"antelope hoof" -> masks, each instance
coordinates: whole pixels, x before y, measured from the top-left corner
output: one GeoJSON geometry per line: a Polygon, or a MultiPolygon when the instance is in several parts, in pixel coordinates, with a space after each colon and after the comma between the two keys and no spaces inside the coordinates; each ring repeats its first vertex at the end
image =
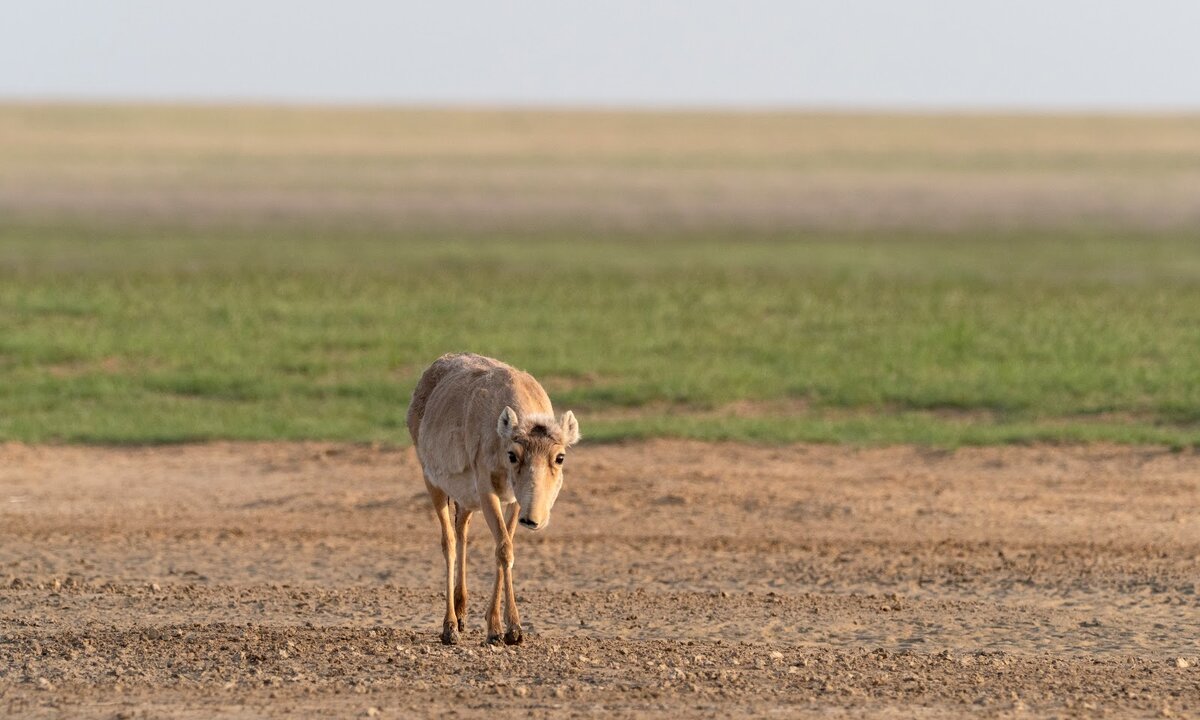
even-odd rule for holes
{"type": "Polygon", "coordinates": [[[498,645],[502,644],[502,636],[498,633],[489,633],[487,639],[487,645],[498,645]]]}
{"type": "Polygon", "coordinates": [[[457,621],[458,631],[463,633],[465,630],[465,624],[464,620],[460,617],[457,621]]]}
{"type": "Polygon", "coordinates": [[[508,629],[504,637],[504,642],[508,645],[520,645],[523,641],[523,633],[521,628],[519,625],[508,629]]]}
{"type": "Polygon", "coordinates": [[[445,645],[456,645],[459,641],[459,633],[454,624],[447,622],[444,626],[441,636],[441,642],[445,645]]]}

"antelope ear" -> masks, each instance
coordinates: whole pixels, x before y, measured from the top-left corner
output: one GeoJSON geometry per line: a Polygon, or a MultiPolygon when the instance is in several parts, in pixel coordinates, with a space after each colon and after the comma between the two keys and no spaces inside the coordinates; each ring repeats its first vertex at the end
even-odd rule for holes
{"type": "Polygon", "coordinates": [[[518,418],[515,412],[511,407],[505,406],[498,419],[497,426],[497,433],[504,441],[511,441],[516,432],[518,422],[518,418]]]}
{"type": "Polygon", "coordinates": [[[563,433],[564,443],[568,447],[573,445],[579,441],[581,437],[578,423],[572,411],[566,411],[562,416],[559,423],[563,433]]]}

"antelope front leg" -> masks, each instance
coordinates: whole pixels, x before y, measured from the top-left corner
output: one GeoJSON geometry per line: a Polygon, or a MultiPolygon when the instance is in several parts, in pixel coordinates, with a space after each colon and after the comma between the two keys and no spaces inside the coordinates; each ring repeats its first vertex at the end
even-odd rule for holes
{"type": "Polygon", "coordinates": [[[450,645],[457,644],[459,637],[454,601],[456,546],[454,524],[450,517],[448,496],[442,491],[426,481],[426,485],[441,527],[442,539],[441,543],[446,565],[446,610],[441,637],[442,644],[450,645]]]}
{"type": "Polygon", "coordinates": [[[500,610],[502,588],[507,571],[512,566],[513,558],[511,536],[505,523],[502,519],[502,511],[499,497],[492,492],[483,498],[483,513],[495,541],[496,575],[492,596],[487,617],[487,643],[498,644],[502,641],[501,633],[500,610]]]}
{"type": "MultiPolygon", "coordinates": [[[[504,574],[505,586],[506,632],[504,636],[505,643],[511,645],[520,644],[523,640],[523,635],[516,603],[513,583],[512,570],[513,562],[509,561],[504,574]]],[[[515,502],[510,504],[506,524],[507,531],[510,541],[514,537],[515,527],[519,511],[519,504],[515,502]]]]}

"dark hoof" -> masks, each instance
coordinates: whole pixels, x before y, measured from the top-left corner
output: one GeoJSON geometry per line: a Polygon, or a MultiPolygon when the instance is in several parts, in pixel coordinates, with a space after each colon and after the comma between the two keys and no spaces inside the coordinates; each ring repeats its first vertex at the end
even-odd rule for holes
{"type": "Polygon", "coordinates": [[[460,617],[457,621],[458,632],[465,632],[465,621],[460,617]]]}
{"type": "Polygon", "coordinates": [[[523,641],[523,634],[521,628],[518,626],[509,629],[505,634],[504,641],[508,645],[520,645],[523,641]]]}
{"type": "Polygon", "coordinates": [[[502,645],[502,638],[500,634],[496,633],[494,634],[489,634],[487,638],[487,645],[502,645]]]}
{"type": "Polygon", "coordinates": [[[447,623],[444,627],[441,636],[441,642],[446,645],[456,645],[459,641],[459,634],[457,629],[451,624],[447,623]]]}

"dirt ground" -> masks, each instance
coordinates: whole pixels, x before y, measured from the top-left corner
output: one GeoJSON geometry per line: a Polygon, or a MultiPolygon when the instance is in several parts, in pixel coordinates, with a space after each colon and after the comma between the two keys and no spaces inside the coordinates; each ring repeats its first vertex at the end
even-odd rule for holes
{"type": "Polygon", "coordinates": [[[824,716],[915,717],[1002,716],[1200,716],[1200,455],[1123,447],[1009,447],[944,451],[801,446],[782,448],[657,441],[578,448],[569,456],[566,485],[546,532],[517,531],[515,578],[528,640],[520,647],[488,648],[481,643],[492,544],[483,522],[475,523],[469,563],[473,594],[462,645],[439,645],[441,562],[436,529],[411,450],[324,444],[221,444],[131,449],[0,445],[0,714],[26,717],[485,716],[499,710],[531,716],[824,716]]]}

